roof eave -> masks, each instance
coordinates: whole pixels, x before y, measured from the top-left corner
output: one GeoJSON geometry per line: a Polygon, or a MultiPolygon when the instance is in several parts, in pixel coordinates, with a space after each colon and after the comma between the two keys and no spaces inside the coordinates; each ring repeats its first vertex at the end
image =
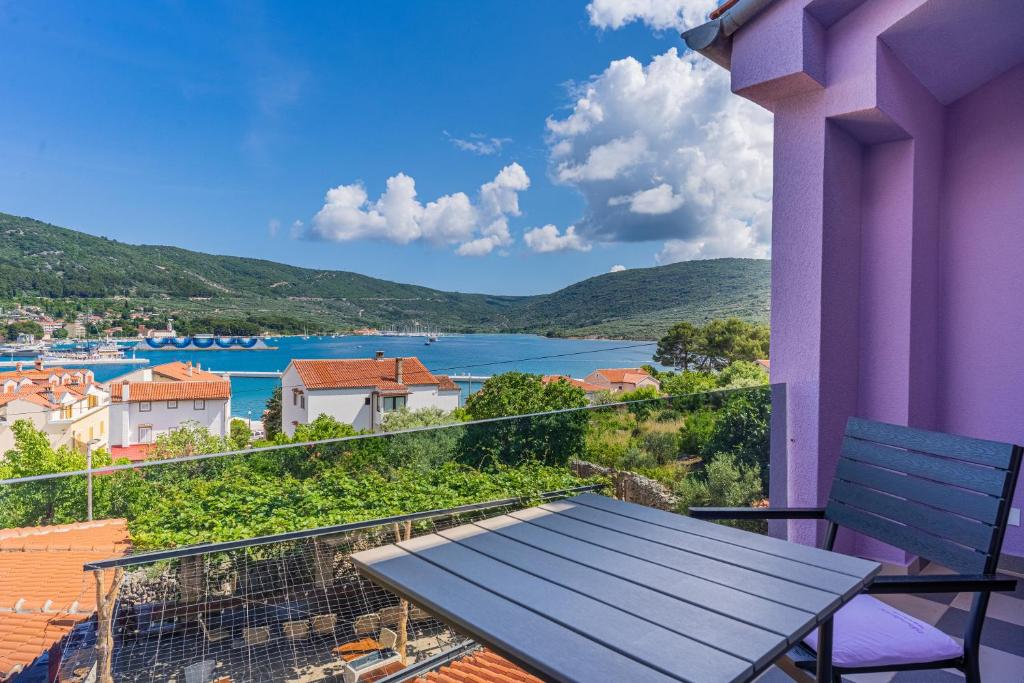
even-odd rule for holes
{"type": "Polygon", "coordinates": [[[770,4],[774,0],[736,0],[728,9],[715,18],[701,25],[683,32],[681,36],[687,47],[699,53],[728,70],[731,68],[732,36],[735,32],[770,4]]]}

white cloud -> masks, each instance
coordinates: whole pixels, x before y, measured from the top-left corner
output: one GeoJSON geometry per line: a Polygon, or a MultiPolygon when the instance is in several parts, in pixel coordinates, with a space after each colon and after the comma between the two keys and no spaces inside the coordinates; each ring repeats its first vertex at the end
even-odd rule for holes
{"type": "Polygon", "coordinates": [[[611,267],[609,271],[611,273],[623,272],[628,269],[624,265],[620,264],[616,264],[611,267]]]}
{"type": "Polygon", "coordinates": [[[509,138],[498,138],[479,133],[471,133],[467,138],[459,138],[451,135],[448,131],[444,131],[444,134],[455,147],[463,151],[467,151],[474,154],[487,156],[499,154],[505,145],[513,141],[509,138]]]}
{"type": "Polygon", "coordinates": [[[268,230],[270,238],[276,237],[280,228],[281,222],[275,218],[268,221],[268,230]]]}
{"type": "Polygon", "coordinates": [[[304,225],[303,221],[297,219],[293,221],[290,230],[290,237],[293,239],[298,239],[302,234],[304,225]]]}
{"type": "Polygon", "coordinates": [[[549,224],[544,226],[529,230],[524,233],[524,241],[531,250],[541,253],[570,250],[581,251],[587,251],[591,250],[591,245],[576,232],[575,226],[570,226],[565,230],[564,234],[560,234],[559,230],[555,225],[549,224]]]}
{"type": "Polygon", "coordinates": [[[312,238],[339,241],[363,239],[382,240],[404,245],[419,241],[440,245],[458,245],[455,252],[464,255],[482,255],[512,243],[507,217],[519,215],[518,194],[530,187],[530,179],[519,163],[512,163],[502,169],[493,180],[481,185],[475,204],[464,192],[444,195],[424,205],[418,200],[414,178],[401,172],[387,179],[385,191],[372,203],[362,183],[343,185],[327,190],[324,205],[316,215],[307,234],[312,238]]]}
{"type": "Polygon", "coordinates": [[[599,28],[617,29],[631,22],[640,21],[656,30],[672,29],[680,30],[704,23],[708,15],[718,4],[716,0],[593,0],[587,7],[590,23],[599,28]]]}
{"type": "MultiPolygon", "coordinates": [[[[681,55],[673,48],[644,64],[632,57],[616,61],[576,90],[574,108],[562,118],[549,118],[547,125],[552,178],[579,190],[586,201],[585,213],[575,229],[584,242],[664,241],[665,246],[657,258],[659,262],[716,256],[768,257],[770,245],[770,225],[772,122],[770,113],[730,93],[728,72],[693,52],[681,55]]],[[[594,0],[588,8],[594,24],[613,28],[635,19],[657,26],[690,12],[690,3],[616,2],[594,0]]]]}

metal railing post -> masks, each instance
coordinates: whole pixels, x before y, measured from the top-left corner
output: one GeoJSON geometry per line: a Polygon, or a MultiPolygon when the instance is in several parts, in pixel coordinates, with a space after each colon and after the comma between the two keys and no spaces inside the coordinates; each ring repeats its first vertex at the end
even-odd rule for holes
{"type": "Polygon", "coordinates": [[[92,522],[93,518],[93,457],[93,444],[91,440],[87,445],[86,458],[87,482],[87,520],[92,522]]]}

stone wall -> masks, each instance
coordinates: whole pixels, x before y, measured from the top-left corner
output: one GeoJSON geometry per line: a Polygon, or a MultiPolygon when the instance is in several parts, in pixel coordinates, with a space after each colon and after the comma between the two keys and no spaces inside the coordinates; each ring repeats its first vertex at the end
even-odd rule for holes
{"type": "Polygon", "coordinates": [[[625,501],[669,511],[675,511],[678,503],[676,496],[664,485],[657,481],[633,472],[619,470],[583,461],[573,461],[571,467],[576,475],[584,478],[595,477],[604,477],[613,483],[615,497],[625,501]]]}

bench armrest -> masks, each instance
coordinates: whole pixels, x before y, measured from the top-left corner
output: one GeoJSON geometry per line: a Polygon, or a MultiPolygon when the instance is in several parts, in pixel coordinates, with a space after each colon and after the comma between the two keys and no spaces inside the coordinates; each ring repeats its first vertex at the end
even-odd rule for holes
{"type": "Polygon", "coordinates": [[[707,520],[720,520],[724,519],[741,520],[780,519],[824,519],[825,508],[740,508],[718,507],[695,507],[689,509],[688,513],[692,518],[707,520]]]}
{"type": "Polygon", "coordinates": [[[950,575],[911,576],[878,576],[864,591],[871,594],[937,593],[976,592],[1010,592],[1016,589],[1017,579],[1009,576],[993,574],[979,575],[950,575]]]}

